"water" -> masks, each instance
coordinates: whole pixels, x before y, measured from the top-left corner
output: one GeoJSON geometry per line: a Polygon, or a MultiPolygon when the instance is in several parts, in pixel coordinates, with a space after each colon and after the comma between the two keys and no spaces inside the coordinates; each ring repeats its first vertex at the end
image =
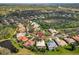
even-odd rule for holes
{"type": "Polygon", "coordinates": [[[6,40],[2,42],[0,42],[0,49],[1,47],[8,48],[11,52],[15,53],[19,50],[13,46],[10,40],[6,40]]]}

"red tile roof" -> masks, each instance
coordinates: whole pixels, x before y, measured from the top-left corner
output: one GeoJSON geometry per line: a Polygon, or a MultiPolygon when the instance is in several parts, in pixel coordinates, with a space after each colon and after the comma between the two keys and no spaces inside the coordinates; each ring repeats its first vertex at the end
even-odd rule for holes
{"type": "Polygon", "coordinates": [[[44,33],[40,32],[35,33],[40,37],[44,36],[44,33]]]}
{"type": "Polygon", "coordinates": [[[21,36],[20,35],[19,40],[25,41],[30,40],[25,36],[21,36]]]}
{"type": "Polygon", "coordinates": [[[31,40],[27,41],[26,43],[22,44],[27,47],[27,46],[31,46],[34,45],[35,42],[31,40]]]}

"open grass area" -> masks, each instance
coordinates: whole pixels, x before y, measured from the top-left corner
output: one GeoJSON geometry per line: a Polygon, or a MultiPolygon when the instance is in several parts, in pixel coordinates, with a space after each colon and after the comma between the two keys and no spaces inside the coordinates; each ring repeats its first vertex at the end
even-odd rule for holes
{"type": "Polygon", "coordinates": [[[59,50],[53,50],[51,51],[45,50],[45,52],[38,52],[35,54],[41,55],[39,54],[44,55],[79,55],[79,48],[78,48],[75,50],[71,51],[66,49],[62,47],[62,48],[57,49],[59,50]]]}

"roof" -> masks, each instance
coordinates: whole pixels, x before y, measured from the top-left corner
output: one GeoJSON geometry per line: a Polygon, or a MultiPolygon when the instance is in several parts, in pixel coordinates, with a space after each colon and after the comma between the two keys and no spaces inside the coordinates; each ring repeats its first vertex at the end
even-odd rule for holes
{"type": "Polygon", "coordinates": [[[24,27],[23,24],[19,23],[18,22],[18,27],[24,27]]]}
{"type": "Polygon", "coordinates": [[[30,40],[25,36],[21,36],[20,35],[19,40],[25,41],[30,40]]]}
{"type": "Polygon", "coordinates": [[[40,37],[44,36],[44,33],[42,32],[37,32],[36,34],[40,37]]]}
{"type": "Polygon", "coordinates": [[[16,31],[21,32],[25,32],[26,30],[26,29],[23,24],[19,23],[18,23],[17,27],[18,25],[18,30],[16,31]]]}
{"type": "Polygon", "coordinates": [[[63,40],[57,39],[56,40],[55,38],[56,43],[60,46],[64,46],[68,44],[63,40]]]}
{"type": "Polygon", "coordinates": [[[77,41],[79,41],[79,35],[71,37],[77,41]]]}
{"type": "Polygon", "coordinates": [[[49,50],[51,50],[57,47],[56,43],[53,41],[49,41],[47,44],[49,50]]]}
{"type": "Polygon", "coordinates": [[[25,43],[23,45],[27,47],[27,46],[31,46],[35,44],[35,41],[30,40],[25,43]]]}
{"type": "Polygon", "coordinates": [[[49,41],[47,44],[48,47],[57,47],[56,43],[53,41],[49,41]]]}
{"type": "Polygon", "coordinates": [[[21,36],[25,36],[26,33],[17,33],[16,36],[17,38],[21,36]]]}
{"type": "Polygon", "coordinates": [[[74,43],[76,41],[74,39],[70,38],[64,38],[64,40],[70,44],[70,43],[74,43]]]}
{"type": "Polygon", "coordinates": [[[20,29],[19,27],[17,31],[20,32],[25,32],[26,31],[25,27],[21,27],[20,29]]]}
{"type": "Polygon", "coordinates": [[[52,33],[57,33],[59,32],[54,29],[47,29],[52,33]]]}
{"type": "Polygon", "coordinates": [[[36,44],[36,46],[46,46],[45,43],[45,41],[43,40],[39,41],[37,41],[36,44]]]}

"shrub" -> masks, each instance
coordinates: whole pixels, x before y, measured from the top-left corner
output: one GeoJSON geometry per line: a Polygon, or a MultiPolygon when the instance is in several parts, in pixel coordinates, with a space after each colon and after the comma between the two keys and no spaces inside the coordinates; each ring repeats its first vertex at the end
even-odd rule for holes
{"type": "Polygon", "coordinates": [[[0,48],[0,54],[3,55],[10,55],[11,53],[9,49],[5,48],[0,48]]]}

